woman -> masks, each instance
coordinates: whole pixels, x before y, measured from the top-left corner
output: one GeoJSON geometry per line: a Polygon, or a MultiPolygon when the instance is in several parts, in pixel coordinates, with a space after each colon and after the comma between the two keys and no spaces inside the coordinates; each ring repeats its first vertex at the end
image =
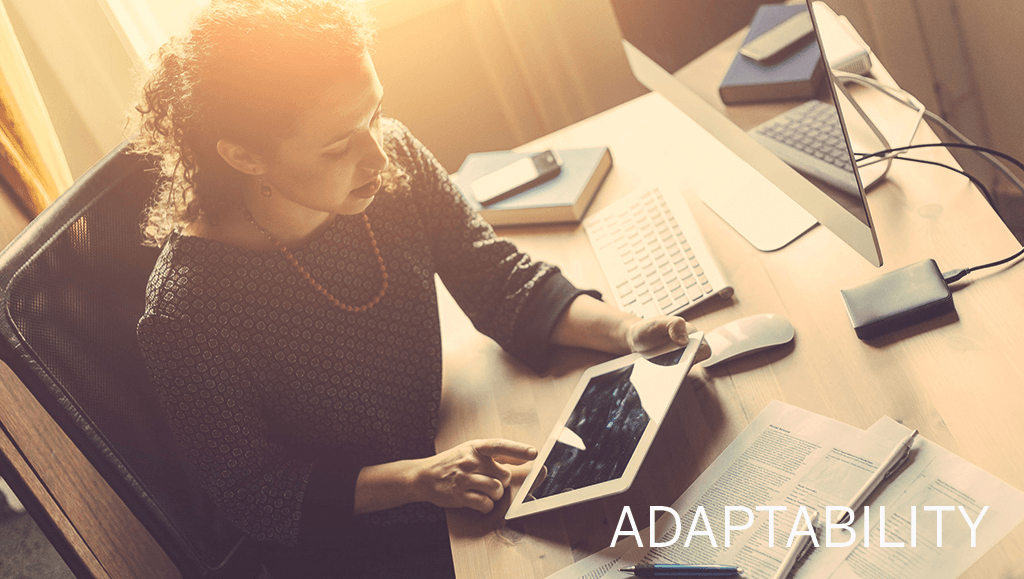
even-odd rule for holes
{"type": "Polygon", "coordinates": [[[179,442],[217,503],[242,531],[265,544],[274,577],[452,575],[443,508],[469,508],[489,513],[511,482],[509,463],[532,460],[535,448],[502,439],[471,441],[436,455],[433,448],[441,388],[440,333],[433,277],[436,272],[476,326],[533,369],[543,368],[549,343],[580,346],[618,354],[656,347],[670,340],[686,344],[687,324],[679,318],[640,319],[620,312],[573,287],[554,267],[532,260],[492,232],[467,205],[443,169],[402,124],[382,117],[383,89],[369,56],[373,33],[358,4],[337,0],[224,0],[206,7],[187,34],[163,46],[141,100],[139,149],[162,159],[163,185],[148,214],[144,233],[163,250],[152,275],[138,335],[153,381],[179,442]]]}

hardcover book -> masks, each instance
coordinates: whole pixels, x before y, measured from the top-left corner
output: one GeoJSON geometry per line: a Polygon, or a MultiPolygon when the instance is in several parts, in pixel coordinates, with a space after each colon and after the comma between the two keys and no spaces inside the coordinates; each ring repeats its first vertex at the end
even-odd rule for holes
{"type": "Polygon", "coordinates": [[[508,151],[485,152],[469,154],[453,178],[467,200],[487,222],[495,226],[502,225],[579,222],[585,213],[612,166],[611,154],[607,147],[563,149],[557,151],[562,160],[562,169],[556,177],[499,202],[483,207],[473,197],[471,185],[473,181],[487,174],[533,154],[508,151]]]}
{"type": "MultiPolygon", "coordinates": [[[[825,76],[819,49],[813,35],[802,41],[802,45],[785,56],[782,60],[761,63],[737,53],[719,88],[720,98],[727,105],[767,101],[807,99],[813,98],[817,88],[825,76]]],[[[755,14],[744,42],[745,44],[765,33],[794,15],[808,9],[803,5],[761,5],[755,14]]]]}

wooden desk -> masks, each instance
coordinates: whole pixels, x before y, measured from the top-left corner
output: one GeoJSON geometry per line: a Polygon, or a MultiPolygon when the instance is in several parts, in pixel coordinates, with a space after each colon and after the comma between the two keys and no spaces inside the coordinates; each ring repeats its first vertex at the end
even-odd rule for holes
{"type": "MultiPolygon", "coordinates": [[[[869,200],[885,262],[879,271],[819,225],[780,251],[765,254],[754,249],[687,190],[683,193],[736,293],[730,301],[709,302],[687,316],[699,327],[709,329],[742,316],[771,311],[788,316],[796,330],[795,342],[710,371],[696,368],[685,381],[633,489],[625,495],[506,523],[502,519],[507,502],[486,518],[470,511],[451,511],[448,523],[459,577],[543,577],[609,544],[623,505],[644,513],[649,505],[670,505],[772,398],[864,428],[886,414],[1016,487],[1024,489],[1024,312],[1024,266],[1003,267],[974,274],[954,286],[957,313],[866,343],[855,338],[838,291],[924,258],[935,258],[943,270],[984,263],[1012,254],[1020,246],[967,180],[942,169],[909,163],[896,164],[887,181],[870,192],[869,200]]],[[[438,450],[472,438],[500,436],[541,446],[583,368],[606,357],[579,351],[562,351],[556,368],[544,378],[531,375],[473,329],[449,303],[444,317],[446,385],[438,450]]],[[[657,94],[650,94],[524,146],[528,149],[610,145],[616,164],[590,211],[598,211],[652,175],[685,180],[686,160],[672,155],[682,138],[679,111],[657,94]]],[[[580,226],[548,226],[503,230],[533,256],[557,263],[577,285],[609,291],[580,226]]],[[[970,578],[1018,577],[1024,557],[1024,526],[1017,528],[963,575],[970,578]]],[[[679,73],[715,103],[715,87],[734,50],[735,37],[679,73]]],[[[921,157],[955,163],[945,151],[932,150],[921,157]]],[[[926,128],[918,137],[935,138],[926,128]]]]}

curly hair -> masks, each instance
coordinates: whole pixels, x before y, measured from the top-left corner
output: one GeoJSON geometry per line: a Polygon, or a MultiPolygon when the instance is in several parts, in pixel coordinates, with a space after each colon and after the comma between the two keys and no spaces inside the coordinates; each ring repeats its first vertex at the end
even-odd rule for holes
{"type": "MultiPolygon", "coordinates": [[[[217,153],[217,142],[223,138],[264,154],[271,152],[276,142],[288,135],[299,115],[317,95],[351,71],[376,38],[370,19],[358,1],[342,0],[214,0],[196,18],[187,34],[170,39],[154,56],[154,66],[136,106],[138,134],[133,143],[135,151],[156,158],[160,169],[159,186],[144,217],[142,229],[147,242],[160,247],[171,233],[203,217],[214,223],[227,211],[236,207],[247,176],[230,167],[217,153]]],[[[407,176],[392,162],[384,175],[384,191],[393,192],[407,176]]]]}

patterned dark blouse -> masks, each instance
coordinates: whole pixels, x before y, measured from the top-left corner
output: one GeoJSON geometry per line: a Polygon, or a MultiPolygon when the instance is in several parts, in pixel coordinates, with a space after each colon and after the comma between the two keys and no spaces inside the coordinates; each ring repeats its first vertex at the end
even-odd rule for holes
{"type": "MultiPolygon", "coordinates": [[[[580,293],[551,266],[530,259],[509,242],[498,238],[467,204],[444,170],[401,123],[385,120],[385,144],[393,161],[404,167],[412,179],[408,190],[379,194],[367,211],[389,274],[388,291],[377,305],[362,313],[346,313],[319,294],[276,252],[252,251],[201,238],[177,235],[166,244],[150,279],[146,311],[138,326],[138,337],[155,387],[181,446],[205,480],[207,490],[243,532],[259,540],[295,545],[308,534],[345,525],[352,529],[444,520],[440,508],[421,503],[356,517],[352,515],[355,480],[362,466],[433,455],[441,390],[441,343],[434,277],[436,272],[477,328],[536,370],[544,365],[549,334],[562,311],[580,293]]],[[[299,262],[343,303],[365,304],[379,292],[380,274],[360,216],[338,216],[318,238],[292,251],[299,262]]]]}

